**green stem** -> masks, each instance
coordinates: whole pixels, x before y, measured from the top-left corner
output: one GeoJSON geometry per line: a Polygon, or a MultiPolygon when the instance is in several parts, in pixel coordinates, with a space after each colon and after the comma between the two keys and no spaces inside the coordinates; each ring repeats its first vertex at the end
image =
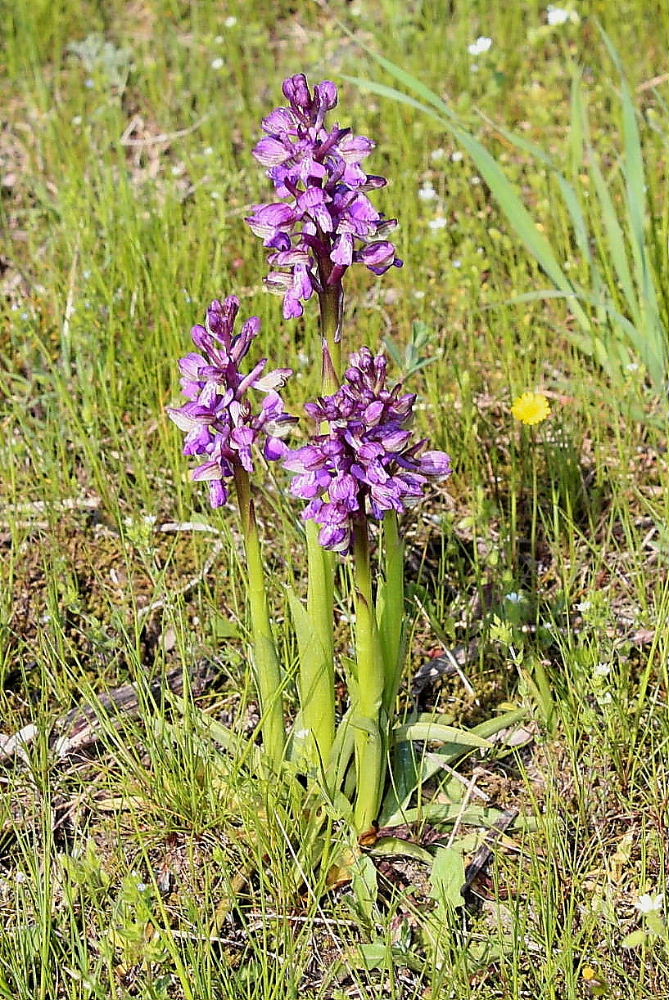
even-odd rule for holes
{"type": "Polygon", "coordinates": [[[362,834],[372,829],[378,815],[383,789],[386,768],[385,747],[381,722],[381,712],[385,682],[384,659],[374,611],[367,522],[363,516],[355,523],[353,548],[355,572],[355,583],[357,686],[357,703],[355,711],[355,751],[357,778],[357,793],[354,810],[354,821],[358,832],[362,834]]]}
{"type": "MultiPolygon", "coordinates": [[[[328,763],[334,738],[335,726],[334,659],[334,585],[335,563],[334,553],[324,550],[318,540],[319,526],[310,519],[306,526],[308,573],[307,610],[320,645],[316,659],[300,663],[300,691],[301,711],[304,728],[313,734],[321,761],[325,767],[328,763]]],[[[338,387],[341,362],[341,345],[340,340],[343,297],[341,283],[326,284],[333,265],[325,255],[318,263],[323,291],[319,294],[320,322],[323,351],[321,391],[324,395],[335,392],[338,387]]]]}
{"type": "Polygon", "coordinates": [[[383,519],[383,546],[385,561],[384,569],[383,600],[378,615],[380,638],[384,656],[385,674],[383,705],[388,717],[392,716],[403,664],[402,652],[404,627],[404,546],[399,534],[398,518],[396,511],[388,511],[383,519]]]}
{"type": "Polygon", "coordinates": [[[274,641],[270,620],[261,550],[248,475],[241,467],[235,467],[235,481],[244,539],[248,578],[248,596],[252,627],[255,677],[261,712],[261,727],[264,748],[272,764],[278,767],[284,757],[285,736],[280,665],[274,641]]]}
{"type": "Polygon", "coordinates": [[[307,609],[315,634],[320,641],[319,655],[316,659],[300,664],[300,701],[304,728],[312,732],[316,742],[321,762],[327,766],[334,738],[335,720],[333,622],[334,586],[334,553],[324,550],[318,541],[319,526],[310,519],[306,524],[308,571],[307,609]]]}
{"type": "Polygon", "coordinates": [[[327,257],[319,261],[319,271],[323,290],[319,295],[320,325],[323,344],[322,393],[325,395],[333,393],[338,389],[341,375],[342,357],[341,330],[343,319],[343,289],[340,281],[328,286],[327,281],[333,266],[327,257]]]}

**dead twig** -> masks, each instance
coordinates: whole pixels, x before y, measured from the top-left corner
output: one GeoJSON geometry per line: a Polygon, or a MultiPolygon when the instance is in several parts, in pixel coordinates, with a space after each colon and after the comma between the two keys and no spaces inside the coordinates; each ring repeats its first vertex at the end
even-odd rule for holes
{"type": "MultiPolygon", "coordinates": [[[[142,706],[138,686],[132,682],[95,696],[96,704],[82,704],[54,723],[51,736],[53,752],[60,759],[89,748],[99,741],[104,732],[104,722],[111,721],[113,728],[119,728],[125,720],[139,717],[142,706]]],[[[15,734],[9,736],[0,734],[0,764],[18,755],[25,758],[26,748],[34,742],[40,732],[38,726],[31,723],[15,734]]],[[[163,676],[154,679],[148,686],[148,694],[157,699],[166,688],[177,695],[183,692],[183,671],[181,667],[174,667],[163,676]]],[[[204,670],[193,675],[191,687],[198,693],[203,690],[209,679],[204,670]]]]}
{"type": "Polygon", "coordinates": [[[161,133],[157,135],[139,139],[130,138],[132,132],[136,127],[138,123],[136,118],[131,119],[120,140],[121,145],[128,147],[143,147],[156,144],[167,143],[186,136],[194,132],[201,127],[204,122],[211,116],[209,112],[192,125],[188,127],[169,133],[161,133]]]}
{"type": "Polygon", "coordinates": [[[487,835],[483,843],[476,852],[465,872],[465,884],[462,891],[470,888],[478,876],[485,868],[493,856],[495,848],[500,838],[516,819],[519,813],[518,809],[512,808],[504,811],[487,835]]]}

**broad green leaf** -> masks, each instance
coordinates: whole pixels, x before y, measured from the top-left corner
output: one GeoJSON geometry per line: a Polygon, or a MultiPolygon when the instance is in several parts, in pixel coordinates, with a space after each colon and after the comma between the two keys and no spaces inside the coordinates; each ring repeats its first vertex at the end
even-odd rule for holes
{"type": "Polygon", "coordinates": [[[351,879],[351,884],[356,901],[360,910],[366,919],[371,922],[374,916],[378,892],[377,872],[373,862],[368,855],[359,855],[350,867],[351,879]]]}
{"type": "Polygon", "coordinates": [[[461,804],[429,802],[417,807],[413,807],[405,810],[400,814],[390,817],[387,826],[393,826],[401,823],[410,824],[423,821],[430,822],[436,825],[442,824],[449,825],[457,820],[464,824],[491,827],[502,814],[499,809],[470,805],[463,811],[461,804]]]}
{"type": "Polygon", "coordinates": [[[632,932],[624,937],[621,942],[621,946],[624,948],[636,948],[644,945],[647,939],[647,935],[644,929],[639,929],[633,932],[632,932]]]}
{"type": "Polygon", "coordinates": [[[394,837],[383,837],[378,840],[372,849],[370,853],[376,856],[406,856],[425,863],[431,866],[435,857],[427,850],[419,845],[409,841],[394,837]]]}
{"type": "Polygon", "coordinates": [[[380,940],[367,944],[360,944],[351,952],[346,955],[344,969],[357,968],[362,968],[368,971],[377,970],[390,967],[392,963],[392,951],[384,941],[380,940]]]}
{"type": "Polygon", "coordinates": [[[474,731],[461,730],[453,726],[434,723],[423,723],[419,722],[395,728],[392,732],[393,741],[397,744],[403,741],[437,741],[454,744],[465,747],[474,748],[490,749],[492,745],[482,736],[474,731]]]}
{"type": "Polygon", "coordinates": [[[464,902],[461,891],[466,881],[464,858],[462,852],[452,847],[439,847],[436,852],[432,867],[430,878],[431,885],[430,896],[440,905],[455,908],[462,906],[464,902]]]}
{"type": "Polygon", "coordinates": [[[332,661],[328,651],[327,642],[318,633],[314,623],[319,621],[318,616],[312,617],[294,592],[288,591],[288,598],[297,640],[300,669],[300,711],[304,727],[313,733],[314,739],[312,758],[318,759],[318,745],[329,749],[334,729],[334,679],[332,675],[332,661]]]}
{"type": "Polygon", "coordinates": [[[490,719],[484,721],[473,728],[472,732],[481,737],[487,739],[495,734],[520,722],[527,718],[528,714],[528,710],[524,708],[509,711],[490,719]]]}

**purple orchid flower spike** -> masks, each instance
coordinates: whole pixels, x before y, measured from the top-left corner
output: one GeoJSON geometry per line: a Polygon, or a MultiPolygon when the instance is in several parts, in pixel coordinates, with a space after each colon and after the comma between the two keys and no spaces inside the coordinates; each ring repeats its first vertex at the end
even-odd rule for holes
{"type": "Polygon", "coordinates": [[[351,550],[354,521],[368,514],[381,521],[389,510],[402,513],[418,500],[429,480],[446,479],[451,473],[451,460],[445,452],[428,449],[428,440],[414,440],[408,427],[413,415],[415,394],[403,394],[400,383],[392,389],[386,388],[387,362],[383,355],[374,356],[367,347],[352,355],[342,385],[336,393],[305,405],[306,412],[319,424],[327,421],[328,433],[316,435],[309,444],[289,453],[281,464],[295,474],[290,487],[292,494],[308,501],[302,518],[314,520],[321,528],[319,539],[323,547],[345,553],[351,550]]]}
{"type": "Polygon", "coordinates": [[[278,391],[292,374],[292,369],[277,369],[266,373],[267,359],[262,359],[245,375],[239,367],[260,330],[260,320],[255,316],[246,321],[238,335],[233,332],[240,301],[233,295],[223,301],[215,300],[208,309],[205,325],[196,325],[192,330],[192,340],[201,353],[192,352],[179,360],[182,390],[188,401],[180,407],[166,407],[168,415],[186,435],[183,449],[184,455],[201,455],[205,460],[191,473],[193,481],[209,481],[211,507],[220,507],[227,502],[229,494],[227,482],[234,476],[235,468],[240,467],[250,474],[254,471],[254,448],[261,444],[266,460],[277,460],[286,456],[289,449],[282,439],[296,419],[284,411],[283,401],[278,391]],[[260,407],[253,406],[249,394],[253,389],[266,394],[260,407]]]}
{"type": "Polygon", "coordinates": [[[303,304],[316,292],[320,297],[328,287],[339,285],[346,270],[354,263],[361,263],[379,276],[393,266],[401,267],[403,263],[396,255],[394,244],[384,237],[398,224],[381,216],[367,196],[367,192],[386,185],[386,178],[367,174],[360,164],[376,145],[367,137],[353,135],[350,128],[326,127],[326,115],[337,105],[338,96],[335,84],[325,80],[315,86],[312,94],[304,74],[298,74],[284,80],[283,92],[290,106],[277,108],[263,120],[264,138],[254,147],[254,156],[265,167],[281,201],[258,205],[246,220],[252,230],[272,252],[268,259],[273,269],[267,279],[268,289],[284,296],[284,318],[296,318],[303,314],[303,304]]]}

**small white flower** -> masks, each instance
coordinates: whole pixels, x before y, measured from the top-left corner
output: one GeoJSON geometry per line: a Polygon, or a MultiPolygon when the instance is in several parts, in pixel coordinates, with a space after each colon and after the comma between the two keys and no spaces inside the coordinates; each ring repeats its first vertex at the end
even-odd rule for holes
{"type": "Polygon", "coordinates": [[[611,671],[611,664],[604,662],[600,662],[595,665],[593,672],[594,677],[605,677],[609,675],[611,671]]]}
{"type": "Polygon", "coordinates": [[[430,157],[431,161],[437,162],[443,160],[446,154],[444,148],[437,148],[431,152],[430,157]]]}
{"type": "Polygon", "coordinates": [[[476,41],[468,46],[468,51],[471,55],[476,56],[483,54],[489,51],[493,43],[491,38],[484,36],[479,36],[476,41]]]}
{"type": "Polygon", "coordinates": [[[459,259],[454,259],[452,262],[452,266],[457,269],[461,268],[463,262],[459,259]]]}
{"type": "Polygon", "coordinates": [[[646,893],[639,896],[634,906],[638,909],[640,913],[644,914],[661,911],[664,905],[664,893],[660,893],[653,895],[646,893]]]}
{"type": "Polygon", "coordinates": [[[218,56],[217,58],[213,59],[211,63],[211,68],[215,70],[220,70],[224,65],[224,60],[218,56]]]}
{"type": "Polygon", "coordinates": [[[437,193],[431,184],[427,183],[419,189],[418,194],[418,198],[423,201],[431,201],[437,198],[437,193]]]}
{"type": "Polygon", "coordinates": [[[237,18],[233,16],[230,16],[225,19],[224,24],[226,28],[231,28],[235,26],[237,22],[237,18]]]}
{"type": "Polygon", "coordinates": [[[457,150],[451,154],[451,162],[462,162],[464,155],[461,151],[457,150]]]}
{"type": "Polygon", "coordinates": [[[577,23],[579,19],[577,14],[573,11],[552,5],[548,5],[546,12],[548,24],[551,26],[559,26],[568,22],[577,23]]]}
{"type": "Polygon", "coordinates": [[[448,220],[442,216],[438,216],[428,221],[428,227],[434,231],[439,230],[445,228],[448,224],[448,220]]]}
{"type": "Polygon", "coordinates": [[[586,613],[590,610],[592,605],[591,602],[586,600],[576,605],[577,610],[581,613],[586,613]]]}
{"type": "Polygon", "coordinates": [[[639,370],[639,364],[637,363],[630,363],[625,366],[625,370],[630,373],[633,373],[639,370]]]}
{"type": "Polygon", "coordinates": [[[137,885],[137,890],[140,892],[144,892],[148,889],[148,885],[146,883],[142,882],[138,882],[137,885]]]}
{"type": "Polygon", "coordinates": [[[481,184],[481,178],[477,175],[473,175],[471,178],[470,182],[473,186],[477,186],[481,184]]]}
{"type": "Polygon", "coordinates": [[[421,290],[415,290],[413,293],[414,298],[420,300],[424,299],[425,297],[425,291],[421,290]]]}
{"type": "Polygon", "coordinates": [[[209,146],[208,146],[203,149],[203,154],[206,156],[210,156],[214,153],[213,147],[209,146]]]}
{"type": "Polygon", "coordinates": [[[215,44],[222,44],[224,41],[224,37],[221,35],[217,35],[214,39],[215,44]]]}
{"type": "Polygon", "coordinates": [[[521,592],[510,592],[505,595],[504,600],[510,603],[515,604],[521,604],[525,599],[525,595],[521,592]]]}
{"type": "Polygon", "coordinates": [[[77,115],[73,117],[71,121],[74,126],[78,126],[81,125],[83,120],[81,115],[77,115]]]}

